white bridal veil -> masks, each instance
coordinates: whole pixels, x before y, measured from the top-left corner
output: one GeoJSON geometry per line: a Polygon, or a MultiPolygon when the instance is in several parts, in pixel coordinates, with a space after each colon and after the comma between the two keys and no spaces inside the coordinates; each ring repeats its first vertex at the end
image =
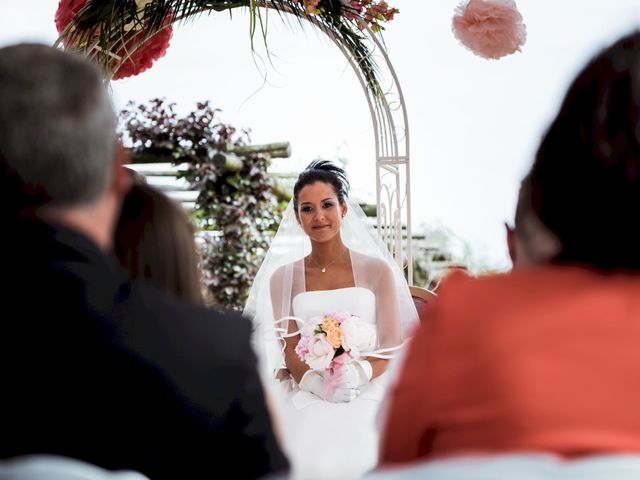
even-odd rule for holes
{"type": "MultiPolygon", "coordinates": [[[[287,328],[286,318],[294,314],[291,309],[292,300],[296,295],[305,291],[304,259],[311,251],[310,241],[297,222],[291,201],[287,207],[281,224],[272,242],[269,250],[256,276],[243,313],[254,321],[254,345],[261,364],[264,379],[274,378],[274,374],[284,366],[282,334],[287,328]]],[[[408,336],[418,320],[417,312],[401,270],[389,254],[380,237],[368,223],[364,213],[358,204],[346,198],[348,210],[341,226],[341,238],[350,251],[355,286],[369,289],[376,295],[377,325],[378,339],[376,353],[389,359],[408,336]]]]}

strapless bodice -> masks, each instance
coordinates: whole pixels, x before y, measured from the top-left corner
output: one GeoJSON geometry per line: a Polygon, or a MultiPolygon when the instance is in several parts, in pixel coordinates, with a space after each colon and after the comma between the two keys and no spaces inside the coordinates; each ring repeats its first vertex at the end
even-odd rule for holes
{"type": "MultiPolygon", "coordinates": [[[[378,432],[375,421],[379,405],[384,393],[384,386],[378,377],[360,388],[361,393],[354,401],[334,403],[321,400],[318,396],[298,388],[294,381],[283,384],[282,395],[289,400],[292,407],[285,410],[280,415],[286,440],[285,447],[294,465],[294,478],[330,479],[335,478],[360,478],[363,472],[372,468],[376,464],[378,443],[378,432]],[[348,427],[349,434],[336,436],[336,432],[344,431],[348,427]]],[[[302,292],[292,299],[293,314],[304,322],[327,313],[343,311],[359,317],[369,323],[376,325],[376,295],[364,286],[338,289],[302,292]]]]}
{"type": "Polygon", "coordinates": [[[376,301],[374,293],[369,289],[361,287],[350,287],[330,290],[309,291],[301,293],[295,296],[292,302],[293,314],[305,321],[313,317],[339,311],[346,311],[351,314],[359,317],[363,320],[372,324],[376,324],[376,301]]]}

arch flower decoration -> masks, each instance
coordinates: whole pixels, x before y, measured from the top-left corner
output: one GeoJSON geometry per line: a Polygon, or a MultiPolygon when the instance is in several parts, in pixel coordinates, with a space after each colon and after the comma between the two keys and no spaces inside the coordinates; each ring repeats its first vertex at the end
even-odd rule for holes
{"type": "Polygon", "coordinates": [[[60,0],[55,22],[60,34],[57,44],[63,43],[64,47],[81,51],[102,64],[113,80],[138,74],[150,67],[154,61],[164,55],[169,45],[173,23],[184,21],[199,14],[214,11],[231,11],[236,8],[244,7],[249,9],[250,15],[249,33],[253,43],[256,31],[260,31],[266,43],[265,15],[266,9],[272,9],[280,14],[289,13],[301,19],[305,17],[332,35],[346,47],[366,80],[367,86],[377,98],[381,98],[383,94],[378,81],[376,66],[362,30],[367,29],[378,32],[384,29],[384,23],[393,19],[398,9],[389,6],[385,0],[60,0]]]}

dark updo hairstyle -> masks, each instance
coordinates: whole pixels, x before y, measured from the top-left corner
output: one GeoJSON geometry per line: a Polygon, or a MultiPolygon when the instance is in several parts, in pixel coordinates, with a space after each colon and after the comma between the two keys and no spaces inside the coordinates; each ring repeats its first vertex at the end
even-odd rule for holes
{"type": "Polygon", "coordinates": [[[539,219],[558,237],[562,249],[555,259],[557,263],[583,264],[601,270],[640,270],[640,113],[640,33],[636,32],[619,40],[594,58],[580,73],[569,88],[560,110],[542,141],[531,170],[531,203],[539,219]]]}
{"type": "Polygon", "coordinates": [[[294,210],[297,211],[299,194],[304,186],[317,182],[323,182],[331,185],[340,203],[344,204],[350,186],[345,171],[331,162],[326,160],[313,160],[299,176],[294,186],[293,193],[294,210]]]}

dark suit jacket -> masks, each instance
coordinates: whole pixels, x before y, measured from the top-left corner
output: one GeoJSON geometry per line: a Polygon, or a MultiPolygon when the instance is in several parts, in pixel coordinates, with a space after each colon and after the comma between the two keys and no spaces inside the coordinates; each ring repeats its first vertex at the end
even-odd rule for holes
{"type": "Polygon", "coordinates": [[[5,280],[1,295],[3,309],[0,340],[1,397],[0,410],[0,454],[2,458],[31,453],[51,453],[77,458],[110,469],[135,469],[154,479],[216,478],[222,471],[231,471],[234,478],[254,478],[287,467],[287,461],[277,446],[257,373],[256,360],[250,345],[250,322],[236,315],[216,313],[174,301],[147,286],[130,284],[110,256],[106,256],[88,239],[67,229],[23,219],[5,223],[0,236],[0,262],[5,280]],[[232,460],[239,454],[241,461],[232,460]]]}

